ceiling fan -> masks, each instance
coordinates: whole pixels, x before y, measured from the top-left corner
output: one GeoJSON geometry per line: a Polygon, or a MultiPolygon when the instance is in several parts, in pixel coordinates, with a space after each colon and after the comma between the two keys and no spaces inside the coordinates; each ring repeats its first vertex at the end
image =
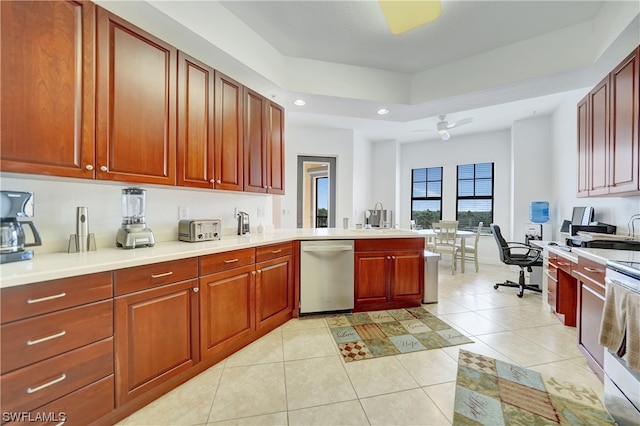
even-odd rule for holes
{"type": "MultiPolygon", "coordinates": [[[[440,115],[435,129],[438,134],[442,140],[446,140],[450,139],[450,134],[447,130],[457,127],[470,123],[474,120],[470,117],[461,119],[455,122],[449,123],[446,119],[446,115],[440,115]]],[[[415,132],[429,131],[434,129],[422,129],[420,130],[415,130],[415,132]]]]}

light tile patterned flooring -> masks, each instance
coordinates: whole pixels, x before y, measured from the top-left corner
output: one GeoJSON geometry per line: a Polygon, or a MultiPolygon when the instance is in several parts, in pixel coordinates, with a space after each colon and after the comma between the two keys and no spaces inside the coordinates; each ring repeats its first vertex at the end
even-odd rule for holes
{"type": "Polygon", "coordinates": [[[458,350],[462,348],[523,366],[594,389],[602,397],[602,384],[588,368],[575,344],[576,328],[563,327],[554,315],[542,309],[540,294],[529,292],[521,299],[516,296],[517,289],[507,288],[493,289],[494,282],[517,278],[517,274],[502,266],[481,265],[479,273],[469,272],[452,276],[445,262],[440,268],[439,302],[424,307],[470,337],[476,343],[347,363],[343,362],[323,318],[313,317],[292,320],[240,351],[123,420],[120,425],[448,425],[452,422],[458,350]]]}

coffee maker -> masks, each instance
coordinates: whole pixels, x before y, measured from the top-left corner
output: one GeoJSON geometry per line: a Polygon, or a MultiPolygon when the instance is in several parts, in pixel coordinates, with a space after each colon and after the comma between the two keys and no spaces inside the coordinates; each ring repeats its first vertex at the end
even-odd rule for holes
{"type": "Polygon", "coordinates": [[[154,235],[150,229],[146,227],[145,211],[146,199],[146,190],[139,188],[126,188],[122,190],[122,225],[118,230],[116,238],[116,246],[127,249],[131,249],[139,247],[150,247],[155,245],[154,235]]]}
{"type": "Polygon", "coordinates": [[[1,214],[0,225],[0,263],[6,263],[32,259],[34,255],[33,250],[25,250],[26,247],[38,246],[42,244],[38,231],[34,224],[30,221],[19,221],[18,218],[29,217],[33,217],[33,193],[29,192],[9,191],[2,190],[0,193],[0,210],[1,214]],[[29,227],[33,236],[33,242],[26,242],[26,238],[23,225],[25,225],[29,227]]]}

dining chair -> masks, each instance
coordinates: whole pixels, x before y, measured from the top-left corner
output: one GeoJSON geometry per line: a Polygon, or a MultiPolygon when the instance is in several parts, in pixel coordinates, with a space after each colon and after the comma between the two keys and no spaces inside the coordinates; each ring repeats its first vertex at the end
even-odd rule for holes
{"type": "Polygon", "coordinates": [[[457,242],[456,247],[456,264],[459,257],[462,263],[469,259],[474,261],[476,273],[479,271],[478,260],[478,246],[479,238],[481,234],[481,230],[483,226],[483,222],[479,222],[476,234],[474,238],[473,245],[465,243],[465,255],[463,259],[462,254],[462,244],[457,242]]]}
{"type": "Polygon", "coordinates": [[[433,251],[440,254],[450,255],[452,264],[452,274],[455,274],[456,266],[456,245],[458,221],[441,221],[432,225],[435,233],[433,251]]]}

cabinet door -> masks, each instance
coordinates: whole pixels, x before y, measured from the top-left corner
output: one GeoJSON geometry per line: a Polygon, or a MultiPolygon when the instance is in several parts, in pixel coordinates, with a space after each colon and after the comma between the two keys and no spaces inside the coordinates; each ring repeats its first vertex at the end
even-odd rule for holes
{"type": "Polygon", "coordinates": [[[588,136],[589,132],[588,113],[588,104],[589,96],[587,96],[579,102],[577,106],[577,150],[578,154],[577,175],[577,181],[578,185],[577,192],[577,197],[585,197],[589,195],[589,170],[588,166],[589,162],[589,145],[588,136]]]}
{"type": "Polygon", "coordinates": [[[243,129],[243,86],[223,74],[216,71],[215,76],[215,142],[214,167],[215,189],[243,191],[244,152],[243,129]]]}
{"type": "Polygon", "coordinates": [[[640,93],[640,68],[639,48],[626,58],[611,74],[611,125],[609,182],[610,186],[609,193],[619,193],[639,190],[639,138],[638,121],[640,113],[640,105],[639,101],[640,93]]]}
{"type": "Polygon", "coordinates": [[[176,131],[175,127],[176,109],[176,52],[175,48],[98,7],[97,36],[97,178],[120,181],[176,185],[176,131]]]}
{"type": "Polygon", "coordinates": [[[266,110],[265,99],[257,93],[245,88],[245,122],[244,145],[245,149],[244,180],[244,187],[245,191],[263,193],[267,192],[267,172],[266,168],[267,158],[266,127],[266,110]]]}
{"type": "Polygon", "coordinates": [[[284,194],[284,109],[275,103],[268,102],[268,133],[267,137],[268,155],[267,167],[268,181],[268,192],[274,194],[284,194]]]}
{"type": "Polygon", "coordinates": [[[0,125],[1,155],[0,168],[6,172],[29,173],[81,178],[93,178],[95,162],[95,116],[94,59],[95,6],[91,2],[68,1],[1,1],[0,6],[0,93],[0,125]]]}
{"type": "Polygon", "coordinates": [[[604,307],[604,296],[598,291],[591,286],[583,282],[579,282],[579,300],[577,324],[578,347],[586,356],[588,365],[600,379],[602,382],[603,378],[604,347],[599,344],[599,333],[604,307]]]}
{"type": "Polygon", "coordinates": [[[200,278],[200,350],[202,359],[214,356],[216,360],[228,355],[250,341],[253,333],[255,321],[255,269],[253,265],[234,269],[224,272],[205,276],[200,278]]]}
{"type": "Polygon", "coordinates": [[[214,186],[213,166],[214,156],[214,70],[205,64],[194,59],[179,51],[178,62],[178,160],[177,165],[178,185],[194,187],[210,188],[214,186]]]}
{"type": "Polygon", "coordinates": [[[608,149],[609,145],[609,78],[607,77],[594,88],[589,94],[589,175],[589,196],[608,194],[609,190],[608,165],[609,159],[608,149]]]}
{"type": "Polygon", "coordinates": [[[413,300],[415,299],[422,300],[423,296],[424,278],[424,260],[422,251],[416,252],[391,252],[392,265],[391,280],[391,301],[413,300]]]}
{"type": "Polygon", "coordinates": [[[187,370],[198,362],[197,307],[197,280],[189,280],[133,293],[115,298],[116,401],[118,405],[122,405],[158,385],[187,370]]]}
{"type": "Polygon", "coordinates": [[[293,268],[291,256],[285,256],[256,264],[257,275],[256,288],[257,330],[261,330],[267,328],[273,328],[283,323],[291,317],[293,308],[293,268]]]}
{"type": "Polygon", "coordinates": [[[388,301],[389,272],[388,261],[386,252],[355,252],[355,304],[378,303],[388,301]]]}

